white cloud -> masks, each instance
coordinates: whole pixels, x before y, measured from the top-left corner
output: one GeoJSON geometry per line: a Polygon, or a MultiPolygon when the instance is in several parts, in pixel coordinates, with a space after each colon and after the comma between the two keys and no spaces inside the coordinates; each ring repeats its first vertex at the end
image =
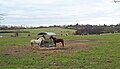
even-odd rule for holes
{"type": "Polygon", "coordinates": [[[112,24],[119,23],[120,13],[120,8],[119,10],[120,3],[114,3],[110,0],[23,0],[25,1],[17,0],[0,0],[0,13],[4,13],[3,12],[8,14],[3,22],[7,24],[13,24],[17,23],[22,24],[24,23],[32,25],[31,24],[33,23],[37,25],[46,25],[57,24],[57,23],[61,25],[62,24],[74,24],[78,23],[82,24],[103,24],[101,23],[108,24],[112,24]]]}

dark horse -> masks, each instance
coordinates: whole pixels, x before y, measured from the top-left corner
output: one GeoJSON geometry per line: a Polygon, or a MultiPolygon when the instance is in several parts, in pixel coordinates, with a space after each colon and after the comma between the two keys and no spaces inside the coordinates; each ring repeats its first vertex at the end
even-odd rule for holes
{"type": "Polygon", "coordinates": [[[64,40],[62,39],[58,39],[52,36],[51,35],[49,39],[53,39],[53,41],[56,47],[56,43],[57,43],[61,42],[63,47],[64,47],[64,40]]]}

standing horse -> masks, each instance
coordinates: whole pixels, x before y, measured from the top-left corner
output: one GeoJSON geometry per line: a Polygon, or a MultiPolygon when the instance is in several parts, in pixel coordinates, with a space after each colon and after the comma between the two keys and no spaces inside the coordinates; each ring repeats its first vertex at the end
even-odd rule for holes
{"type": "Polygon", "coordinates": [[[53,39],[53,41],[56,47],[56,43],[57,43],[61,42],[63,47],[64,47],[64,40],[62,39],[58,39],[52,36],[51,35],[49,39],[53,39]]]}
{"type": "Polygon", "coordinates": [[[32,47],[34,43],[35,44],[41,45],[42,41],[46,40],[45,39],[44,37],[41,37],[36,40],[36,39],[31,40],[31,45],[32,47]]]}

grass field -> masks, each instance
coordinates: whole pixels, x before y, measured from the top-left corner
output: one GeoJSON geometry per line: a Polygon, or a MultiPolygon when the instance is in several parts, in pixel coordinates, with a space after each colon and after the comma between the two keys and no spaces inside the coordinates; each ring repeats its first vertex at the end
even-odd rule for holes
{"type": "MultiPolygon", "coordinates": [[[[120,69],[120,34],[113,34],[95,35],[90,35],[84,36],[72,35],[72,34],[75,30],[64,29],[58,28],[44,28],[42,29],[26,29],[29,30],[31,33],[31,37],[28,37],[27,34],[20,34],[20,36],[18,37],[6,37],[0,38],[0,69],[40,69],[120,69]],[[30,46],[30,40],[39,37],[36,35],[40,32],[44,32],[45,31],[53,31],[58,34],[57,35],[56,37],[65,39],[65,46],[64,48],[59,44],[58,43],[56,48],[40,48],[39,46],[35,45],[34,47],[30,46]],[[68,36],[60,36],[61,32],[62,34],[66,34],[65,30],[66,31],[70,31],[70,35],[68,36]]],[[[6,36],[9,34],[5,34],[6,36]]],[[[2,33],[1,35],[3,35],[2,33]]]]}

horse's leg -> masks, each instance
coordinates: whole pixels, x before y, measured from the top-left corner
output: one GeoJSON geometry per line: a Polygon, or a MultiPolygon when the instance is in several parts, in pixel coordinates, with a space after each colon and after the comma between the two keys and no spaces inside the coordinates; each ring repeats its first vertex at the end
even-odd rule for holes
{"type": "Polygon", "coordinates": [[[41,42],[40,44],[39,42],[39,46],[42,47],[43,47],[41,42]]]}
{"type": "Polygon", "coordinates": [[[55,46],[56,48],[56,42],[54,42],[55,46]]]}
{"type": "Polygon", "coordinates": [[[38,43],[38,45],[41,45],[41,43],[38,43]]]}
{"type": "Polygon", "coordinates": [[[63,47],[64,47],[64,41],[61,42],[63,47]]]}
{"type": "Polygon", "coordinates": [[[40,43],[39,42],[39,46],[42,47],[40,43]]]}

